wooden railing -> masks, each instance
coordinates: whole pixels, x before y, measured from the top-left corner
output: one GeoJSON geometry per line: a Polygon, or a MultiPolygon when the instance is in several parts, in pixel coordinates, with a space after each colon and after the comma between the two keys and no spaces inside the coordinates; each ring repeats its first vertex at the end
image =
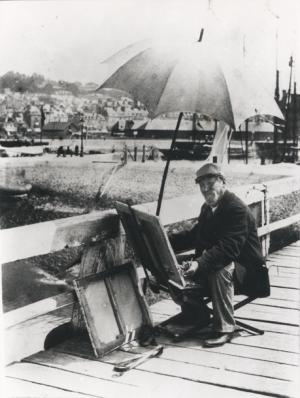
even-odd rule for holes
{"type": "MultiPolygon", "coordinates": [[[[90,214],[30,225],[0,231],[2,272],[14,261],[55,252],[70,247],[84,246],[90,247],[86,244],[102,245],[104,252],[106,247],[110,246],[110,258],[103,256],[102,261],[119,262],[125,259],[124,238],[124,233],[117,214],[114,210],[92,212],[90,214]]],[[[70,321],[75,298],[72,291],[33,303],[9,312],[3,315],[5,329],[4,336],[6,351],[5,362],[9,363],[19,360],[44,348],[44,341],[49,332],[58,326],[70,321]]],[[[264,250],[267,255],[269,244],[270,232],[283,228],[300,221],[300,213],[278,221],[270,223],[270,214],[269,203],[272,198],[300,190],[300,177],[290,177],[259,184],[234,187],[233,191],[250,206],[259,223],[258,233],[262,240],[264,250]]],[[[203,201],[201,194],[165,200],[163,204],[160,216],[163,224],[167,225],[186,220],[196,218],[203,201]]],[[[156,202],[135,206],[154,214],[156,209],[156,202]]],[[[22,262],[20,262],[19,272],[26,272],[23,268],[22,262]]]]}

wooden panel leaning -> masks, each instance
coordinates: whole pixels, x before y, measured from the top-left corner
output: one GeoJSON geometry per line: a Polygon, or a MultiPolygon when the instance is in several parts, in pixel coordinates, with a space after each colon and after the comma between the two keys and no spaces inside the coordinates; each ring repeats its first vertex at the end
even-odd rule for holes
{"type": "Polygon", "coordinates": [[[74,281],[75,289],[78,297],[95,355],[100,357],[123,344],[136,339],[138,340],[142,339],[149,329],[152,329],[152,321],[146,301],[141,291],[136,271],[134,265],[130,262],[113,267],[105,271],[82,278],[74,281]]]}
{"type": "MultiPolygon", "coordinates": [[[[103,241],[99,243],[93,243],[89,245],[84,249],[81,260],[79,273],[79,277],[83,278],[83,277],[104,271],[124,262],[125,254],[125,236],[122,232],[121,228],[119,228],[119,236],[116,238],[103,241]]],[[[72,317],[72,328],[74,332],[85,332],[86,330],[85,322],[78,303],[77,301],[74,306],[72,317]]]]}

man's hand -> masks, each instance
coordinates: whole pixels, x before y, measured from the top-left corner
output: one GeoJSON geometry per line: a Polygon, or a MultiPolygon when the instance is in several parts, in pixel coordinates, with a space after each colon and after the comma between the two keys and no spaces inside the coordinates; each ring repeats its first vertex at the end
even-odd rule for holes
{"type": "Polygon", "coordinates": [[[197,261],[190,261],[189,264],[188,268],[184,271],[184,277],[190,278],[194,276],[194,275],[198,269],[199,266],[197,261]]]}

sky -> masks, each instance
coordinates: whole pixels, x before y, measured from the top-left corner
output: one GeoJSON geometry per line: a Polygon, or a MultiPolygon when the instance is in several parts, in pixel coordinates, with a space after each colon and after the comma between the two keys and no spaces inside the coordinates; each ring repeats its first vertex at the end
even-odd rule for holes
{"type": "Polygon", "coordinates": [[[215,52],[227,51],[226,56],[234,63],[238,58],[242,58],[257,67],[261,75],[275,82],[275,69],[279,69],[281,76],[281,89],[289,87],[289,58],[292,54],[295,60],[293,76],[300,88],[300,46],[299,41],[300,9],[300,0],[144,0],[44,1],[0,1],[0,76],[11,70],[25,74],[40,73],[49,79],[99,83],[101,80],[100,63],[124,47],[140,40],[155,37],[168,37],[172,40],[183,39],[197,42],[201,28],[204,28],[203,40],[207,40],[215,52]]]}

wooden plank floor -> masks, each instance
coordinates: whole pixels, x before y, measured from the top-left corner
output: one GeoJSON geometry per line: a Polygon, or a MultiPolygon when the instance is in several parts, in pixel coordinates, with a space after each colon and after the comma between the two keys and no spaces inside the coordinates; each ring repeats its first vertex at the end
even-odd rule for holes
{"type": "MultiPolygon", "coordinates": [[[[99,360],[95,358],[89,341],[77,338],[62,343],[47,351],[42,351],[6,368],[7,383],[5,389],[7,398],[18,397],[105,397],[190,397],[226,397],[235,398],[268,396],[273,397],[298,397],[297,379],[299,371],[299,311],[300,277],[300,240],[269,256],[271,287],[271,297],[260,299],[236,311],[236,317],[266,331],[263,336],[253,336],[243,332],[230,343],[216,348],[204,348],[200,333],[177,343],[166,337],[160,336],[157,341],[165,346],[161,357],[149,360],[138,367],[120,376],[113,373],[113,364],[146,349],[137,346],[129,351],[118,350],[99,360]]],[[[180,310],[171,300],[164,300],[150,307],[155,322],[163,321],[180,310]]]]}

